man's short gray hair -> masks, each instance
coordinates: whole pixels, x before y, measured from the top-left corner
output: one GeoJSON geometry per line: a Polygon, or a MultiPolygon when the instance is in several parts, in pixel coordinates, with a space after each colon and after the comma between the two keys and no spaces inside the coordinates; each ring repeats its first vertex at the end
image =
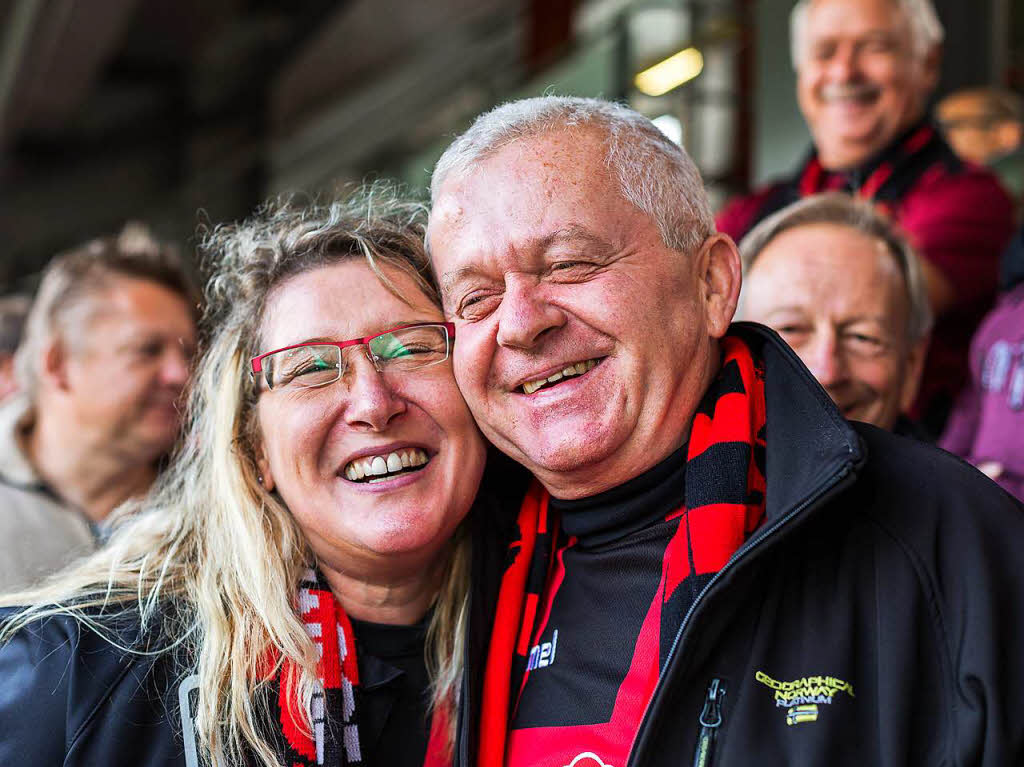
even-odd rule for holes
{"type": "MultiPolygon", "coordinates": [[[[890,0],[902,11],[909,25],[914,54],[920,59],[944,40],[944,29],[931,0],[890,0]]],[[[807,16],[812,0],[799,0],[792,10],[790,16],[790,44],[792,63],[795,69],[799,69],[805,55],[804,36],[806,28],[807,16]]]]}
{"type": "Polygon", "coordinates": [[[45,270],[27,318],[22,341],[15,355],[15,375],[23,391],[34,402],[42,368],[43,352],[53,339],[66,337],[72,330],[81,330],[92,312],[102,306],[102,299],[110,288],[110,280],[114,277],[126,277],[154,282],[181,296],[196,318],[198,314],[199,295],[185,268],[178,252],[173,246],[156,241],[142,224],[128,223],[119,235],[98,238],[54,257],[45,270]]]}
{"type": "Polygon", "coordinates": [[[653,219],[666,246],[685,252],[693,252],[716,230],[709,202],[698,170],[686,151],[670,140],[647,118],[622,104],[591,98],[544,96],[506,103],[478,117],[471,127],[451,144],[436,164],[431,181],[431,196],[434,203],[446,179],[467,173],[473,165],[517,140],[559,130],[596,127],[607,134],[605,164],[617,177],[623,197],[653,219]]]}
{"type": "Polygon", "coordinates": [[[775,213],[762,221],[743,238],[739,245],[745,278],[764,249],[783,232],[805,226],[829,224],[847,227],[882,242],[895,262],[903,278],[908,309],[906,333],[908,341],[912,344],[924,339],[931,330],[933,319],[922,269],[917,254],[897,226],[868,202],[856,199],[846,194],[834,192],[807,197],[775,213]]]}

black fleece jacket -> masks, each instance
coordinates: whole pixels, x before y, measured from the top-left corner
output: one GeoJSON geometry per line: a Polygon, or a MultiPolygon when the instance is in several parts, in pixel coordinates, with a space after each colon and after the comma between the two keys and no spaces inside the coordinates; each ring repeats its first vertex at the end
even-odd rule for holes
{"type": "MultiPolygon", "coordinates": [[[[766,521],[707,586],[684,617],[627,763],[648,766],[691,764],[719,767],[759,764],[999,767],[1024,763],[1024,507],[969,465],[938,449],[861,424],[848,424],[789,348],[764,327],[738,322],[733,328],[764,358],[766,371],[767,467],[766,521]]],[[[502,559],[478,561],[469,664],[481,669],[502,559]]],[[[467,767],[475,762],[480,675],[470,675],[465,686],[457,764],[467,767]]],[[[582,757],[581,766],[597,767],[592,757],[582,757]]]]}

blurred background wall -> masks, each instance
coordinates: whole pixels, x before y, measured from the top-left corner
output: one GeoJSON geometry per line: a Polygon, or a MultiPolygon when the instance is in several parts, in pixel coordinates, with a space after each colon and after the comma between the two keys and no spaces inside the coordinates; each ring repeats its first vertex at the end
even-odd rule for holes
{"type": "MultiPolygon", "coordinates": [[[[53,253],[133,219],[147,221],[159,235],[188,245],[198,223],[241,218],[271,193],[319,193],[374,176],[397,177],[422,194],[433,162],[450,139],[478,113],[505,99],[549,92],[627,99],[688,147],[703,171],[717,205],[727,194],[791,169],[810,142],[795,104],[788,38],[788,0],[318,0],[0,0],[0,289],[31,288],[34,275],[53,253]],[[676,67],[686,82],[662,95],[646,95],[637,84],[637,73],[682,51],[676,67]]],[[[936,0],[947,34],[941,95],[954,88],[993,82],[1024,90],[1024,3],[1017,0],[936,0]]]]}

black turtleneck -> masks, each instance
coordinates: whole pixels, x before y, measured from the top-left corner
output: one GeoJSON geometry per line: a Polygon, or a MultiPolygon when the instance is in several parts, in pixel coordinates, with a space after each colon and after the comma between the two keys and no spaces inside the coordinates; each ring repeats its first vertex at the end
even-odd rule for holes
{"type": "Polygon", "coordinates": [[[657,660],[660,668],[687,609],[706,578],[689,578],[666,599],[661,581],[666,550],[682,519],[686,468],[685,446],[643,474],[606,492],[580,500],[551,499],[549,507],[561,528],[547,585],[538,607],[538,631],[530,646],[536,649],[528,665],[529,673],[513,719],[513,730],[536,727],[569,727],[608,722],[635,655],[642,626],[653,606],[661,602],[657,660]]]}

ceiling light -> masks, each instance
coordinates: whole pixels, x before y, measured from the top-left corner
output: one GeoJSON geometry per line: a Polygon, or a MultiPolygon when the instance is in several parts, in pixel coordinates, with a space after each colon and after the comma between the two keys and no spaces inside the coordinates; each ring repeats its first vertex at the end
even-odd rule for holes
{"type": "Polygon", "coordinates": [[[703,68],[703,56],[697,48],[689,47],[637,74],[635,78],[635,84],[638,90],[649,96],[660,96],[685,83],[699,75],[703,68]]]}

